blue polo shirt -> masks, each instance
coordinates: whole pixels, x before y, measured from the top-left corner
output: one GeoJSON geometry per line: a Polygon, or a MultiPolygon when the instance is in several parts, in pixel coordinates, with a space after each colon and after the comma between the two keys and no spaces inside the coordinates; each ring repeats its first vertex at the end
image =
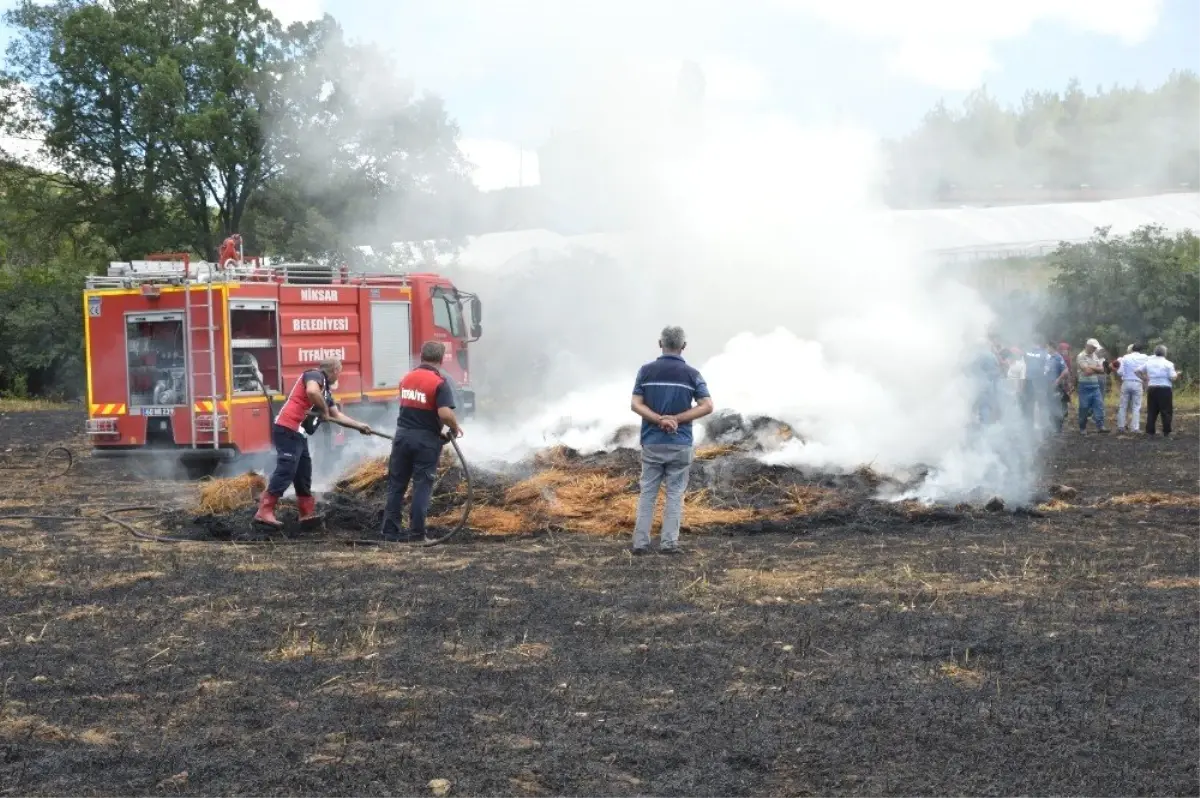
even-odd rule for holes
{"type": "MultiPolygon", "coordinates": [[[[711,397],[706,382],[698,370],[690,366],[679,355],[663,355],[655,360],[642,366],[637,373],[633,394],[643,398],[648,407],[660,415],[676,415],[691,409],[698,400],[711,397]]],[[[680,424],[676,433],[670,434],[643,418],[640,438],[642,444],[693,445],[692,422],[680,424]]]]}
{"type": "Polygon", "coordinates": [[[1048,375],[1052,384],[1063,372],[1067,370],[1067,363],[1060,353],[1056,352],[1052,352],[1049,356],[1048,375]]]}

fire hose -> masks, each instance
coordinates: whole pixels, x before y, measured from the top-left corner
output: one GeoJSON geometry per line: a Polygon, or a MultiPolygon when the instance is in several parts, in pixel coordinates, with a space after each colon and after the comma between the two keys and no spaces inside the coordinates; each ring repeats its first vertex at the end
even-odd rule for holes
{"type": "MultiPolygon", "coordinates": [[[[456,525],[443,535],[431,538],[427,535],[423,545],[432,546],[447,542],[465,530],[468,526],[470,513],[473,507],[473,482],[469,467],[456,440],[452,435],[445,438],[453,448],[461,470],[465,484],[465,501],[461,517],[456,525]]],[[[262,373],[259,370],[256,374],[268,407],[268,423],[273,426],[274,410],[271,396],[265,385],[262,373]]],[[[391,441],[392,436],[368,426],[364,432],[391,441]]],[[[337,418],[325,417],[328,421],[348,429],[358,429],[337,418]]],[[[347,542],[368,545],[374,545],[387,542],[382,540],[355,540],[347,542]]],[[[435,482],[431,492],[435,493],[445,471],[435,482]]]]}
{"type": "MultiPolygon", "coordinates": [[[[466,529],[468,525],[470,513],[473,507],[473,482],[470,470],[455,437],[451,435],[445,437],[452,447],[458,461],[465,484],[465,498],[461,517],[455,526],[443,535],[436,537],[427,536],[423,545],[428,546],[438,545],[451,539],[466,529]]],[[[392,441],[392,436],[369,427],[366,429],[371,434],[392,441]]],[[[435,493],[445,472],[437,478],[433,487],[435,493]]],[[[359,541],[365,543],[370,541],[359,541]]]]}
{"type": "MultiPolygon", "coordinates": [[[[0,522],[17,521],[78,522],[92,520],[103,520],[121,527],[139,539],[161,543],[197,542],[188,538],[157,534],[141,530],[128,521],[116,516],[124,513],[141,511],[158,512],[163,508],[151,505],[137,505],[102,509],[94,515],[57,516],[53,515],[27,514],[0,515],[0,522]]],[[[471,472],[456,440],[452,436],[448,439],[458,460],[465,484],[465,498],[461,516],[456,524],[440,535],[434,536],[427,535],[421,546],[428,547],[439,545],[447,542],[467,529],[474,498],[471,472]]],[[[389,543],[382,539],[347,539],[339,538],[335,541],[351,545],[380,545],[389,543]]],[[[289,539],[275,542],[289,544],[327,542],[329,538],[313,538],[309,539],[289,539]]],[[[367,433],[390,440],[392,436],[369,427],[367,433]]],[[[442,479],[440,475],[434,486],[434,492],[442,479]]]]}

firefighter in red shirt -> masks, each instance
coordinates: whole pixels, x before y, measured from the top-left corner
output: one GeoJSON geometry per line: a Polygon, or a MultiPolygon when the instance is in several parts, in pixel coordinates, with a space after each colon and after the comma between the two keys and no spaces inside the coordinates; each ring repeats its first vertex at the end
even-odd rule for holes
{"type": "Polygon", "coordinates": [[[453,410],[455,406],[453,390],[438,368],[445,356],[445,345],[439,342],[426,342],[421,349],[421,364],[403,377],[400,383],[400,411],[388,469],[388,498],[381,532],[385,540],[396,542],[414,542],[425,539],[425,524],[442,448],[448,436],[461,437],[462,433],[453,410]],[[400,523],[404,500],[410,481],[413,485],[410,531],[403,533],[400,523]],[[448,427],[448,433],[443,433],[443,426],[448,427]]]}
{"type": "Polygon", "coordinates": [[[343,426],[357,430],[365,435],[370,434],[371,428],[342,414],[333,401],[331,388],[343,370],[341,360],[331,359],[321,362],[317,368],[306,370],[293,386],[283,407],[274,420],[273,441],[277,455],[276,466],[253,521],[276,528],[284,526],[275,516],[276,505],[289,486],[294,485],[302,524],[316,519],[315,507],[316,501],[311,492],[312,464],[307,441],[325,418],[343,426]]]}

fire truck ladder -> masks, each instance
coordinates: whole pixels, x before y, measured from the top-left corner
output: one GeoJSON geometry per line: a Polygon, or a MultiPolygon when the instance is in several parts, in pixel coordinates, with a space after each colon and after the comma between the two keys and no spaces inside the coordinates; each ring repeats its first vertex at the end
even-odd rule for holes
{"type": "Polygon", "coordinates": [[[211,447],[216,450],[219,446],[221,396],[217,393],[217,382],[215,348],[215,332],[213,276],[210,272],[204,293],[204,302],[199,301],[200,297],[193,297],[191,286],[185,284],[186,346],[190,411],[191,448],[199,448],[197,441],[197,430],[202,427],[198,422],[202,416],[196,409],[203,400],[211,403],[211,447]],[[206,333],[207,348],[196,348],[193,334],[198,331],[206,333]],[[197,356],[205,358],[207,371],[197,371],[197,356]],[[203,321],[199,319],[203,312],[203,321]]]}

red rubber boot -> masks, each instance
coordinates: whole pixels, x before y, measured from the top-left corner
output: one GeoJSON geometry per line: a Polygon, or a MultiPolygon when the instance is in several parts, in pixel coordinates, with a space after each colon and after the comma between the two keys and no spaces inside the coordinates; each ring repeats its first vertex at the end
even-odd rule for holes
{"type": "Polygon", "coordinates": [[[264,491],[260,498],[259,508],[254,517],[255,522],[263,524],[279,529],[283,527],[283,523],[278,520],[275,515],[275,508],[280,498],[264,491]]]}
{"type": "Polygon", "coordinates": [[[313,525],[319,523],[323,520],[323,516],[316,513],[315,507],[316,503],[315,497],[311,496],[297,496],[296,501],[300,516],[299,520],[301,524],[308,525],[313,525]]]}

